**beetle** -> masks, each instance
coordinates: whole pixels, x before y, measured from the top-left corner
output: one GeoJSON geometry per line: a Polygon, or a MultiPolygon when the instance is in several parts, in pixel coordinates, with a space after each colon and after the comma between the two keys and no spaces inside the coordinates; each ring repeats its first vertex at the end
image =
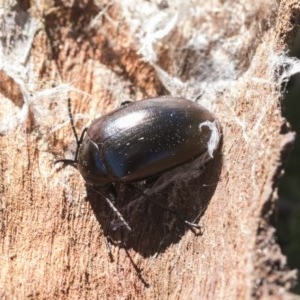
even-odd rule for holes
{"type": "MultiPolygon", "coordinates": [[[[77,147],[74,159],[59,159],[55,163],[61,162],[67,165],[71,165],[78,169],[87,184],[102,189],[115,184],[123,184],[132,186],[133,183],[159,175],[169,170],[195,159],[207,151],[211,133],[210,128],[201,128],[200,124],[208,121],[215,122],[215,116],[199,104],[185,99],[168,96],[155,97],[134,102],[130,102],[111,112],[94,120],[91,125],[83,130],[79,140],[75,129],[69,101],[69,113],[72,127],[77,143],[77,147]]],[[[159,203],[159,205],[174,213],[187,224],[193,228],[199,226],[184,219],[176,212],[159,203]]],[[[111,202],[105,197],[109,204],[129,229],[131,229],[111,202]]]]}

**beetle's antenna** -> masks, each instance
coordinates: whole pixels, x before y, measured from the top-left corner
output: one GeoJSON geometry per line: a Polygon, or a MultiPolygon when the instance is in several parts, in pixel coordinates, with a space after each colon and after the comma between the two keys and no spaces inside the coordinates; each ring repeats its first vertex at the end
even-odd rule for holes
{"type": "MultiPolygon", "coordinates": [[[[79,148],[82,143],[84,136],[88,128],[86,128],[88,127],[84,128],[82,132],[79,141],[77,135],[76,137],[77,147],[74,159],[75,164],[76,163],[78,162],[78,158],[79,148]]],[[[74,132],[76,132],[75,127],[74,128],[74,132]]]]}
{"type": "Polygon", "coordinates": [[[83,129],[83,130],[79,139],[78,138],[78,134],[77,134],[72,113],[71,104],[71,100],[72,99],[68,98],[68,112],[71,125],[75,138],[77,146],[75,154],[74,159],[60,159],[55,161],[54,164],[59,163],[64,163],[66,167],[66,165],[70,165],[76,168],[77,168],[78,159],[78,155],[80,146],[81,145],[85,134],[87,130],[87,127],[83,129]]]}
{"type": "Polygon", "coordinates": [[[195,229],[201,229],[201,227],[197,224],[187,221],[179,212],[174,209],[170,208],[159,202],[153,199],[146,194],[138,187],[133,184],[129,184],[127,185],[131,187],[135,190],[141,195],[149,201],[160,207],[165,210],[168,211],[173,214],[181,221],[188,226],[191,231],[195,234],[200,234],[196,232],[195,229]]]}
{"type": "Polygon", "coordinates": [[[70,121],[72,128],[72,129],[76,140],[77,146],[79,142],[78,137],[74,123],[74,121],[71,108],[71,100],[72,99],[68,98],[68,112],[70,120],[70,121]]]}
{"type": "Polygon", "coordinates": [[[111,201],[105,194],[100,192],[100,191],[93,189],[96,193],[100,194],[106,201],[110,207],[117,216],[125,226],[128,230],[129,231],[131,231],[132,230],[128,223],[127,223],[122,215],[114,205],[111,201]]]}

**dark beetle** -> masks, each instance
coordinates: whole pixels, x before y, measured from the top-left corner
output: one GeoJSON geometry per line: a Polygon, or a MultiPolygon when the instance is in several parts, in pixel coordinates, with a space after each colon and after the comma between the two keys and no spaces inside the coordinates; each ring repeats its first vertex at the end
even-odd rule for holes
{"type": "Polygon", "coordinates": [[[214,116],[207,110],[198,104],[185,99],[166,96],[137,101],[127,104],[93,121],[89,128],[84,130],[78,144],[78,148],[74,160],[61,160],[57,161],[75,166],[88,184],[101,187],[108,185],[114,182],[120,182],[124,183],[138,181],[163,172],[169,169],[189,161],[204,153],[207,149],[207,145],[210,138],[210,130],[204,127],[200,130],[199,125],[206,121],[215,121],[214,116]]]}
{"type": "Polygon", "coordinates": [[[127,104],[93,121],[91,125],[83,131],[79,140],[73,125],[73,128],[78,145],[74,160],[63,159],[56,161],[72,165],[78,169],[87,183],[101,188],[116,183],[130,183],[148,178],[161,173],[191,160],[206,152],[211,135],[211,131],[205,126],[200,129],[199,125],[206,121],[215,121],[214,117],[208,110],[196,103],[182,98],[176,98],[169,96],[165,96],[138,101],[127,104]]]}

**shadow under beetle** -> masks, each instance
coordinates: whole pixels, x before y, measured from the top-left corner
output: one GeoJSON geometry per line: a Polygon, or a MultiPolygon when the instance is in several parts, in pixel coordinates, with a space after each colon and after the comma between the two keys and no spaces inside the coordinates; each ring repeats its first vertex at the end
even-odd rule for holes
{"type": "MultiPolygon", "coordinates": [[[[68,102],[69,114],[72,127],[77,143],[77,147],[74,159],[61,159],[56,161],[72,166],[79,170],[86,183],[103,190],[109,187],[113,189],[121,183],[131,187],[150,201],[173,213],[191,229],[200,227],[184,219],[177,211],[167,207],[162,203],[151,199],[133,183],[156,176],[205,154],[208,150],[208,145],[212,132],[208,126],[199,126],[206,122],[214,122],[215,118],[208,110],[196,103],[182,98],[176,98],[169,96],[163,96],[134,102],[130,102],[111,112],[93,121],[89,127],[84,129],[79,139],[76,132],[71,112],[70,98],[68,102]]],[[[105,193],[100,193],[128,230],[132,229],[105,193]]]]}

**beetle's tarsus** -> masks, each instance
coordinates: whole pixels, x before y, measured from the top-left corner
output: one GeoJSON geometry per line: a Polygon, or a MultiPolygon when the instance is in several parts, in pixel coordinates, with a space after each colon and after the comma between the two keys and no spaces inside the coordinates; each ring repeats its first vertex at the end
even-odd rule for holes
{"type": "Polygon", "coordinates": [[[122,107],[127,105],[133,102],[129,100],[124,100],[126,101],[122,101],[120,105],[122,107]]]}
{"type": "Polygon", "coordinates": [[[111,245],[107,238],[104,236],[105,243],[108,256],[109,256],[111,262],[113,262],[113,256],[111,252],[111,245]]]}
{"type": "Polygon", "coordinates": [[[53,163],[55,164],[59,163],[63,163],[65,165],[62,167],[70,165],[71,166],[75,167],[77,170],[77,162],[75,160],[69,159],[61,159],[57,160],[53,163]]]}
{"type": "Polygon", "coordinates": [[[186,220],[184,222],[189,226],[197,229],[201,229],[201,227],[197,224],[190,222],[186,220]]]}

